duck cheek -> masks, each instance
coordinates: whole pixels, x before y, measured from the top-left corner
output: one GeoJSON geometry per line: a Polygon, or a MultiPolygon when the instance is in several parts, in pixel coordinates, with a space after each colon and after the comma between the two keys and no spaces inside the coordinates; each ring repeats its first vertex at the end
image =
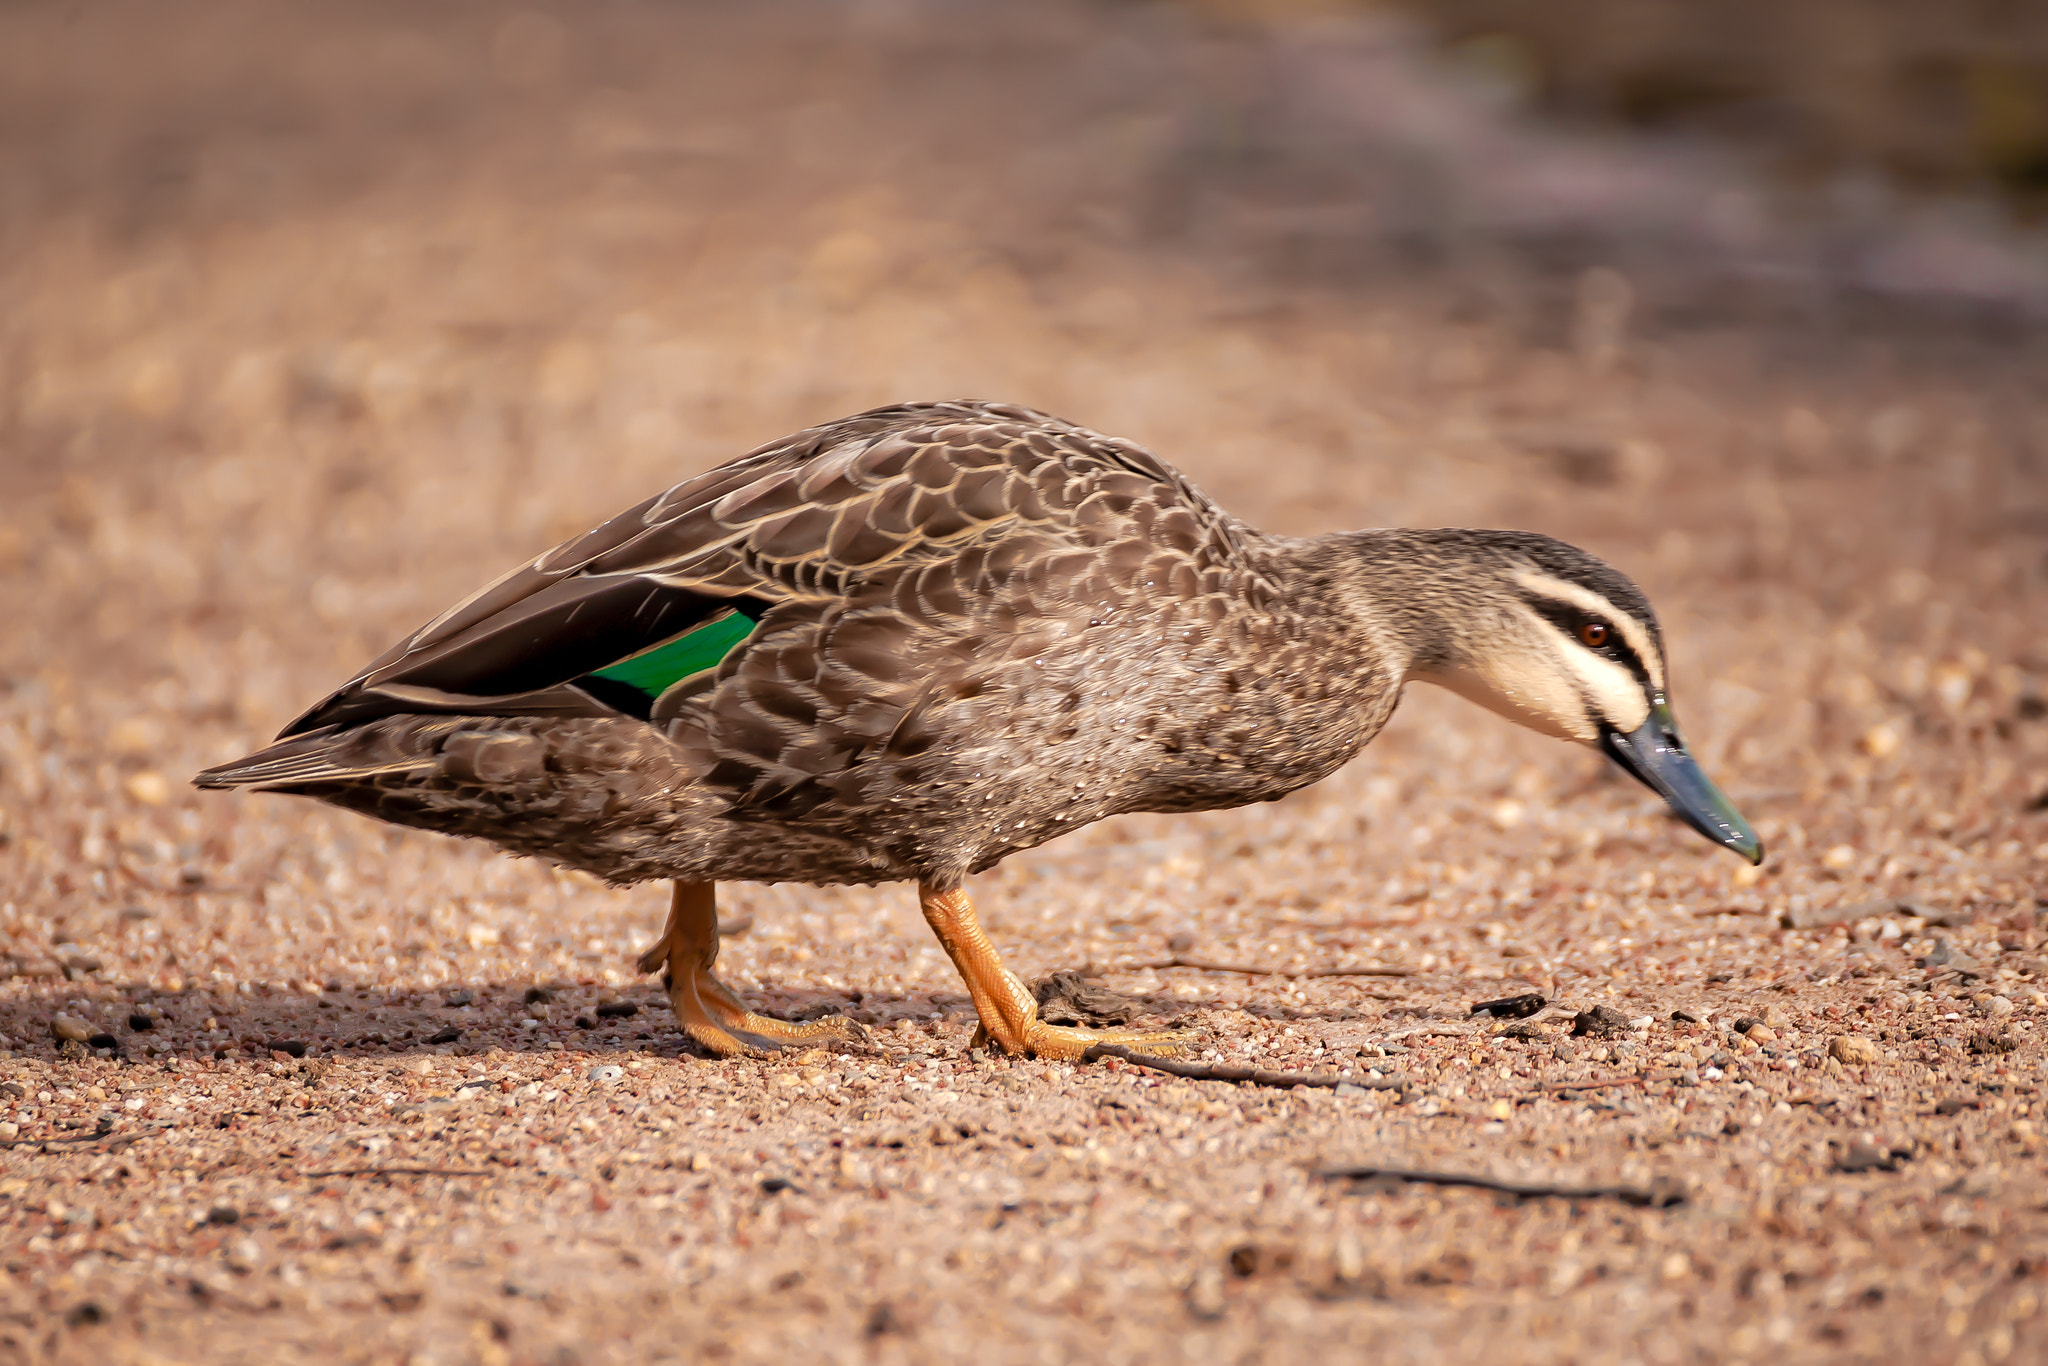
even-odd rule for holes
{"type": "Polygon", "coordinates": [[[1504,671],[1463,670],[1441,674],[1418,676],[1418,681],[1433,683],[1539,734],[1590,744],[1599,743],[1598,726],[1587,717],[1585,703],[1564,681],[1538,674],[1504,671]]]}
{"type": "Polygon", "coordinates": [[[1576,677],[1583,700],[1582,709],[1589,707],[1594,714],[1591,735],[1584,737],[1587,743],[1597,743],[1601,722],[1626,734],[1638,729],[1649,719],[1650,705],[1641,682],[1627,669],[1617,662],[1582,653],[1566,655],[1566,662],[1576,677]]]}

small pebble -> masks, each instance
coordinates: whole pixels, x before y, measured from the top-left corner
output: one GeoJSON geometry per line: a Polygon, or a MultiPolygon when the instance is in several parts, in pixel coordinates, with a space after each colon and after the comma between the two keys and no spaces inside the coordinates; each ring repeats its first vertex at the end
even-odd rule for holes
{"type": "Polygon", "coordinates": [[[603,1083],[614,1083],[622,1079],[624,1074],[623,1068],[616,1065],[607,1064],[591,1067],[586,1074],[591,1081],[603,1083]]]}
{"type": "Polygon", "coordinates": [[[231,1243],[225,1251],[225,1260],[230,1269],[243,1274],[255,1271],[262,1263],[261,1249],[254,1239],[242,1238],[231,1243]]]}
{"type": "Polygon", "coordinates": [[[209,1224],[226,1226],[238,1223],[241,1217],[240,1212],[232,1207],[218,1204],[208,1210],[205,1221],[209,1224]]]}
{"type": "Polygon", "coordinates": [[[74,948],[67,947],[59,950],[60,964],[67,978],[72,979],[99,971],[103,965],[102,960],[98,957],[74,948]]]}
{"type": "Polygon", "coordinates": [[[1572,1032],[1575,1036],[1610,1037],[1620,1033],[1629,1027],[1630,1021],[1621,1012],[1609,1006],[1599,1005],[1578,1014],[1574,1020],[1572,1032]]]}
{"type": "Polygon", "coordinates": [[[1769,1026],[1759,1022],[1751,1024],[1747,1030],[1743,1031],[1748,1039],[1752,1042],[1761,1045],[1776,1041],[1778,1037],[1777,1032],[1769,1026]]]}
{"type": "Polygon", "coordinates": [[[630,1017],[637,1013],[639,1006],[634,1002],[616,1001],[599,1005],[596,1009],[597,1016],[608,1018],[621,1018],[630,1017]]]}
{"type": "Polygon", "coordinates": [[[523,1000],[528,1005],[549,1003],[554,999],[553,993],[546,989],[538,986],[528,987],[524,993],[523,1000]]]}
{"type": "Polygon", "coordinates": [[[50,1028],[53,1035],[61,1041],[85,1042],[92,1037],[95,1032],[87,1022],[74,1016],[59,1012],[51,1017],[50,1028]]]}
{"type": "Polygon", "coordinates": [[[1996,1018],[2011,1015],[2015,1009],[2013,1001],[2002,995],[1993,995],[1979,1004],[1979,1008],[1985,1015],[1996,1018]]]}
{"type": "Polygon", "coordinates": [[[458,1041],[461,1035],[461,1029],[451,1026],[442,1029],[430,1036],[426,1041],[429,1045],[436,1045],[449,1044],[458,1041]]]}
{"type": "Polygon", "coordinates": [[[452,1008],[466,1006],[472,1004],[476,998],[474,992],[465,988],[450,992],[445,999],[446,1005],[452,1008]]]}
{"type": "Polygon", "coordinates": [[[282,1052],[294,1058],[303,1058],[308,1050],[308,1045],[305,1041],[292,1039],[288,1039],[275,1042],[270,1045],[271,1050],[282,1052]]]}
{"type": "Polygon", "coordinates": [[[132,1031],[144,1032],[152,1030],[155,1024],[154,1018],[150,1015],[140,1011],[129,1014],[128,1021],[128,1026],[132,1031]]]}
{"type": "Polygon", "coordinates": [[[1853,1173],[1877,1170],[1889,1172],[1897,1170],[1897,1162],[1893,1154],[1886,1149],[1866,1142],[1857,1141],[1851,1143],[1836,1156],[1835,1164],[1837,1169],[1844,1172],[1853,1173]]]}
{"type": "Polygon", "coordinates": [[[1845,1035],[1835,1037],[1829,1044],[1829,1055],[1843,1064],[1856,1065],[1876,1062],[1880,1055],[1879,1050],[1874,1042],[1861,1036],[1845,1035]]]}
{"type": "Polygon", "coordinates": [[[120,1046],[118,1038],[105,1032],[98,1032],[91,1035],[86,1041],[89,1047],[96,1049],[116,1049],[120,1046]]]}

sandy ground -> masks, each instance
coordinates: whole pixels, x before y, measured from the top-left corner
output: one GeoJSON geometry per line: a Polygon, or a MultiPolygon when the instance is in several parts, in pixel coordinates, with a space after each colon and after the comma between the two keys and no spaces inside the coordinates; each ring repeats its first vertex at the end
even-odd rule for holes
{"type": "Polygon", "coordinates": [[[2048,1354],[2048,1158],[2042,1151],[2048,861],[2048,389],[2030,332],[1972,317],[1870,321],[1843,310],[1656,314],[1656,279],[1601,270],[1332,280],[1151,226],[1175,121],[1228,102],[1198,81],[1213,48],[1137,9],[998,8],[954,28],[904,8],[605,8],[572,28],[542,11],[352,7],[347,25],[267,8],[24,6],[0,14],[9,173],[0,203],[0,1159],[0,1358],[64,1362],[1299,1361],[1315,1354],[1487,1362],[2030,1361],[2048,1354]],[[185,777],[249,749],[398,635],[510,563],[678,477],[794,427],[895,398],[968,394],[1021,400],[1151,444],[1243,515],[1277,531],[1380,524],[1528,526],[1572,538],[1628,570],[1661,608],[1694,746],[1772,847],[1760,874],[1703,844],[1595,756],[1520,732],[1449,697],[1416,695],[1364,757],[1321,786],[1257,811],[1107,822],[1010,862],[973,885],[993,933],[1027,978],[1075,968],[1191,1034],[1189,1057],[1402,1081],[1386,1089],[1284,1091],[970,1054],[971,1008],[905,889],[726,888],[726,977],[772,1012],[851,1014],[867,1042],[763,1063],[701,1057],[632,965],[665,901],[284,798],[200,796],[185,777]],[[1326,1179],[1344,1163],[1644,1191],[1649,1204],[1326,1179]],[[1177,956],[1289,971],[1376,966],[1406,975],[1263,977],[1163,966],[1177,956]],[[1125,108],[1117,92],[1156,87],[1164,52],[1189,84],[1178,104],[1125,108]],[[1529,1021],[1472,1016],[1473,1003],[1527,992],[1550,1003],[1529,1021]],[[1617,1011],[1615,1033],[1573,1036],[1574,1014],[1617,1011]]]}

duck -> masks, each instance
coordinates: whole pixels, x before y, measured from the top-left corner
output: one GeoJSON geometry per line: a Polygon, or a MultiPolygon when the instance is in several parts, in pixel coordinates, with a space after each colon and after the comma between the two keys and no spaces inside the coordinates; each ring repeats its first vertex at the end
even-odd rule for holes
{"type": "Polygon", "coordinates": [[[1171,1047],[1160,1033],[1049,1024],[981,926],[966,882],[1007,858],[1119,813],[1210,811],[1278,800],[1336,772],[1384,727],[1409,683],[1436,684],[1535,731],[1600,750],[1708,840],[1757,864],[1763,845],[1686,749],[1668,698],[1667,657],[1657,615],[1632,581],[1593,555],[1545,535],[1515,530],[1366,529],[1290,538],[1254,530],[1146,448],[1019,405],[965,400],[889,405],[803,430],[676,484],[510,571],[413,632],[282,729],[273,745],[196,775],[197,787],[297,794],[399,825],[469,837],[625,885],[661,879],[672,884],[667,925],[638,966],[661,975],[682,1031],[716,1056],[755,1055],[857,1031],[844,1017],[790,1022],[754,1012],[717,977],[719,882],[914,883],[923,914],[967,986],[979,1021],[975,1042],[1011,1054],[1074,1060],[1099,1044],[1171,1047]]]}

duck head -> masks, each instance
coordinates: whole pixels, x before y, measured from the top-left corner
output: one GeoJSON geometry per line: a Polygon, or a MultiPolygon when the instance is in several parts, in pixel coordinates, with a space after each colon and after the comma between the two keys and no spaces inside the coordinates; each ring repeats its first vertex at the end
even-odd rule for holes
{"type": "Polygon", "coordinates": [[[1757,864],[1764,858],[1761,841],[1687,750],[1667,697],[1667,673],[1660,627],[1646,598],[1629,579],[1593,556],[1549,537],[1519,532],[1446,530],[1364,534],[1374,615],[1408,645],[1407,678],[1444,687],[1533,730],[1595,747],[1663,798],[1677,816],[1708,839],[1757,864]],[[1389,582],[1388,573],[1398,564],[1402,583],[1389,582]]]}

